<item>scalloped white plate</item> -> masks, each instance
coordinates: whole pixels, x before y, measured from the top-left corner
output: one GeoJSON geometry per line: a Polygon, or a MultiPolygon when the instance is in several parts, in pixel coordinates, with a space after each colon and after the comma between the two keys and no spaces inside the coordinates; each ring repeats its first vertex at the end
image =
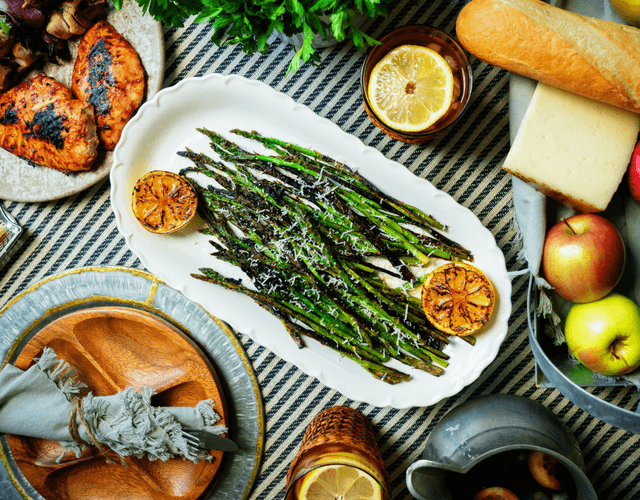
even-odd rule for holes
{"type": "MultiPolygon", "coordinates": [[[[112,165],[112,151],[101,151],[91,171],[65,174],[54,169],[41,166],[34,166],[7,151],[0,149],[0,199],[22,202],[39,202],[55,200],[75,194],[105,179],[108,175],[112,165]]],[[[139,55],[147,76],[147,99],[153,97],[162,86],[164,75],[164,44],[161,24],[148,15],[144,15],[139,5],[135,2],[124,2],[121,11],[111,7],[105,19],[132,45],[139,55]]],[[[59,65],[48,63],[24,76],[23,80],[40,72],[44,72],[69,87],[76,53],[81,37],[77,36],[68,42],[72,59],[59,65]]]]}
{"type": "Polygon", "coordinates": [[[144,104],[125,128],[122,138],[114,153],[114,164],[111,174],[111,201],[118,227],[129,247],[147,269],[218,317],[310,375],[352,399],[374,405],[401,408],[432,405],[456,393],[475,380],[495,358],[506,335],[511,311],[511,287],[502,253],[491,234],[473,213],[427,181],[417,177],[399,163],[387,159],[380,152],[341,130],[337,125],[263,83],[235,76],[210,75],[186,79],[175,86],[160,91],[153,100],[144,104]],[[452,357],[445,374],[438,378],[403,366],[413,377],[410,381],[391,386],[375,379],[353,362],[341,357],[330,349],[306,338],[309,348],[298,349],[280,322],[246,296],[191,278],[202,267],[211,267],[229,276],[239,278],[243,274],[239,270],[212,257],[208,238],[197,231],[203,222],[197,219],[180,231],[167,235],[158,235],[147,232],[134,218],[131,207],[132,188],[139,177],[155,168],[176,172],[191,163],[175,153],[188,147],[196,151],[209,151],[207,139],[195,127],[206,127],[229,137],[228,131],[234,128],[253,130],[315,149],[358,169],[362,175],[389,194],[422,209],[450,227],[449,236],[474,252],[476,265],[485,272],[494,284],[498,299],[492,319],[473,347],[456,338],[445,350],[452,357]]]}

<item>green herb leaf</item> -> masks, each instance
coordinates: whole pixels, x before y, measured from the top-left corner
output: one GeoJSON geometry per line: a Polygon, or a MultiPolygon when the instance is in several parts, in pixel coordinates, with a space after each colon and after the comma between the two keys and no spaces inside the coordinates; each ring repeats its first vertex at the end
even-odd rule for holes
{"type": "Polygon", "coordinates": [[[332,34],[336,40],[341,41],[345,40],[345,32],[344,28],[348,23],[349,19],[344,11],[336,12],[331,15],[331,28],[332,34]]]}
{"type": "Polygon", "coordinates": [[[289,15],[291,16],[291,21],[292,25],[296,27],[300,27],[304,25],[305,10],[299,0],[285,0],[285,5],[289,15]]]}
{"type": "Polygon", "coordinates": [[[327,11],[331,11],[333,6],[336,4],[336,0],[318,0],[309,7],[309,11],[327,11]]]}
{"type": "Polygon", "coordinates": [[[305,17],[306,22],[314,33],[314,34],[318,34],[324,37],[328,37],[328,31],[326,23],[323,22],[317,14],[312,12],[308,12],[305,17]]]}
{"type": "Polygon", "coordinates": [[[297,72],[301,63],[305,63],[312,59],[316,61],[320,60],[312,45],[314,33],[310,26],[305,23],[303,27],[303,43],[301,48],[297,51],[292,60],[288,69],[288,71],[297,72]]]}
{"type": "Polygon", "coordinates": [[[0,16],[0,27],[6,36],[10,36],[10,27],[5,16],[1,15],[0,16]]]}
{"type": "MultiPolygon", "coordinates": [[[[263,53],[269,50],[268,38],[274,30],[289,36],[303,33],[303,46],[294,54],[288,70],[296,73],[302,63],[320,61],[320,57],[312,47],[312,41],[315,34],[326,37],[330,34],[339,41],[352,40],[356,48],[362,50],[379,42],[352,25],[358,15],[363,14],[371,17],[386,15],[387,7],[395,5],[394,0],[193,0],[135,0],[143,11],[167,26],[182,27],[191,16],[195,16],[195,22],[209,24],[213,27],[212,42],[219,46],[237,44],[241,44],[244,52],[249,54],[256,51],[263,53]],[[326,22],[321,19],[325,15],[329,16],[330,21],[326,22]]],[[[121,10],[124,0],[112,0],[115,7],[121,10]]],[[[6,31],[5,26],[0,25],[2,29],[6,31]]]]}

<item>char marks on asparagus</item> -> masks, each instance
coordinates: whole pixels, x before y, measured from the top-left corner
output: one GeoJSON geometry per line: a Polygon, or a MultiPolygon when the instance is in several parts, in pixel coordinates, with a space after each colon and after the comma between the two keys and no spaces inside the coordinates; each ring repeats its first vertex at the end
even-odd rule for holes
{"type": "Polygon", "coordinates": [[[210,144],[219,159],[189,150],[178,153],[193,162],[180,173],[194,180],[199,196],[198,211],[208,226],[202,231],[210,235],[215,257],[239,267],[250,278],[250,283],[228,278],[207,267],[191,276],[246,294],[280,319],[296,344],[303,348],[305,337],[313,338],[355,361],[376,378],[392,384],[408,380],[410,375],[388,365],[391,358],[434,375],[441,375],[450,357],[442,351],[450,340],[427,322],[422,311],[420,300],[408,292],[421,284],[421,276],[415,270],[431,263],[432,258],[451,260],[473,260],[471,253],[441,233],[447,229],[432,217],[414,207],[386,195],[349,167],[317,152],[254,132],[232,130],[234,134],[256,141],[274,153],[261,154],[246,150],[213,131],[197,129],[211,140],[210,144]],[[193,174],[204,174],[216,183],[203,187],[193,174]]]}

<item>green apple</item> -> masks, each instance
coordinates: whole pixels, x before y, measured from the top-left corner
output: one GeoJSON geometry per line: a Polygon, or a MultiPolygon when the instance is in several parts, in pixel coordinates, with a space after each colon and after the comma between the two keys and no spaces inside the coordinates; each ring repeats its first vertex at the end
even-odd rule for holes
{"type": "Polygon", "coordinates": [[[640,27],[640,0],[610,0],[610,2],[615,11],[626,21],[631,24],[640,27]]]}
{"type": "Polygon", "coordinates": [[[640,365],[640,308],[634,301],[623,295],[616,293],[612,293],[601,299],[591,302],[572,305],[567,316],[564,328],[566,341],[569,349],[580,362],[593,371],[610,376],[618,376],[632,371],[640,365]]]}

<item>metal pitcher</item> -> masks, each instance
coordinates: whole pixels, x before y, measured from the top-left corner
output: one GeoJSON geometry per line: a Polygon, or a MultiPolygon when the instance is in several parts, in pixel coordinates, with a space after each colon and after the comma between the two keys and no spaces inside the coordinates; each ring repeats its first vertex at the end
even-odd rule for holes
{"type": "Polygon", "coordinates": [[[578,500],[597,500],[596,492],[586,475],[581,451],[575,438],[553,412],[541,404],[524,397],[502,394],[494,394],[468,400],[448,412],[434,428],[429,436],[421,459],[412,464],[406,471],[406,482],[411,495],[418,500],[451,500],[453,495],[446,483],[456,479],[456,475],[465,474],[482,461],[497,454],[515,450],[538,450],[555,457],[566,467],[574,481],[578,500]]]}

